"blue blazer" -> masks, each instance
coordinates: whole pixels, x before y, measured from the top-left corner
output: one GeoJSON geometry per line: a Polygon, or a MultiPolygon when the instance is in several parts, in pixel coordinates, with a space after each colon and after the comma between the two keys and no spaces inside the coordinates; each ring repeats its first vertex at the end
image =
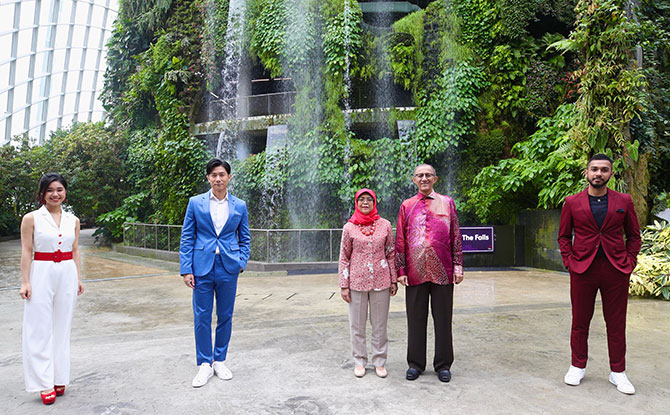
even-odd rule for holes
{"type": "Polygon", "coordinates": [[[229,217],[221,231],[217,236],[210,212],[209,192],[207,192],[190,198],[187,208],[182,229],[180,248],[180,275],[191,274],[202,276],[208,274],[212,268],[215,258],[217,245],[219,250],[225,270],[230,274],[235,275],[245,268],[250,255],[250,236],[246,203],[240,199],[228,193],[229,207],[229,217]]]}

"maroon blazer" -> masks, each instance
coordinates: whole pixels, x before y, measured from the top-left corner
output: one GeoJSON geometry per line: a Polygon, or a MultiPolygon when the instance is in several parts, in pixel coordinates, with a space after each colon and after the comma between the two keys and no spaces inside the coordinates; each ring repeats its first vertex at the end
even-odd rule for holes
{"type": "Polygon", "coordinates": [[[587,190],[567,197],[561,212],[558,240],[563,262],[566,268],[573,273],[582,274],[589,268],[601,243],[606,256],[614,267],[625,274],[631,274],[637,263],[637,256],[641,247],[641,240],[638,220],[634,208],[631,196],[608,189],[608,208],[606,216],[600,229],[599,229],[591,212],[587,190]],[[625,244],[623,237],[624,232],[626,236],[625,244]]]}

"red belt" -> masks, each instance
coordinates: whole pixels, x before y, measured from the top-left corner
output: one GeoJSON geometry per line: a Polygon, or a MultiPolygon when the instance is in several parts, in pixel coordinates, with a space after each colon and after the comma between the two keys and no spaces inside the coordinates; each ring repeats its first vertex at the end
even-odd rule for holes
{"type": "Polygon", "coordinates": [[[57,263],[65,260],[69,260],[73,259],[73,255],[71,251],[69,252],[62,252],[58,250],[54,252],[34,252],[34,260],[47,261],[52,261],[57,263]]]}

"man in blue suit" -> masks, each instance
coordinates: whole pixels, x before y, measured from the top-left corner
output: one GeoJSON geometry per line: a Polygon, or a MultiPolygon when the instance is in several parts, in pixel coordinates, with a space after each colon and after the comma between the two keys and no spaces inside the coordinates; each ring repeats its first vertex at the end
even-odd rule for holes
{"type": "Polygon", "coordinates": [[[193,289],[194,326],[197,360],[199,370],[192,383],[193,388],[203,386],[215,374],[222,379],[227,380],[232,378],[232,373],[224,364],[231,335],[232,319],[238,276],[245,269],[250,253],[250,236],[246,203],[228,193],[227,186],[231,178],[231,168],[227,162],[214,157],[206,166],[207,179],[212,187],[210,191],[190,198],[186,212],[182,229],[180,251],[180,272],[186,285],[193,289]],[[214,347],[212,347],[211,327],[213,302],[216,297],[217,326],[214,347]]]}

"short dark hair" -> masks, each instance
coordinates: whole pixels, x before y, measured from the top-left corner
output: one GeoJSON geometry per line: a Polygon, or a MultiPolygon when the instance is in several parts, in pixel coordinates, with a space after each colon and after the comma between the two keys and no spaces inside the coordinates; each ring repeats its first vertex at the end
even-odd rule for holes
{"type": "Polygon", "coordinates": [[[601,153],[599,153],[594,155],[588,160],[587,164],[587,168],[592,161],[597,160],[604,160],[608,161],[612,166],[613,164],[613,162],[611,158],[605,154],[601,153]]]}
{"type": "Polygon", "coordinates": [[[36,198],[37,204],[43,205],[45,202],[44,196],[50,184],[56,181],[60,182],[67,191],[68,186],[66,181],[64,177],[58,173],[46,173],[40,178],[36,198]]]}
{"type": "Polygon", "coordinates": [[[216,158],[213,158],[207,163],[206,168],[206,174],[209,175],[213,169],[219,166],[224,166],[222,167],[226,170],[227,174],[231,174],[231,167],[229,163],[220,159],[215,157],[216,158]]]}

